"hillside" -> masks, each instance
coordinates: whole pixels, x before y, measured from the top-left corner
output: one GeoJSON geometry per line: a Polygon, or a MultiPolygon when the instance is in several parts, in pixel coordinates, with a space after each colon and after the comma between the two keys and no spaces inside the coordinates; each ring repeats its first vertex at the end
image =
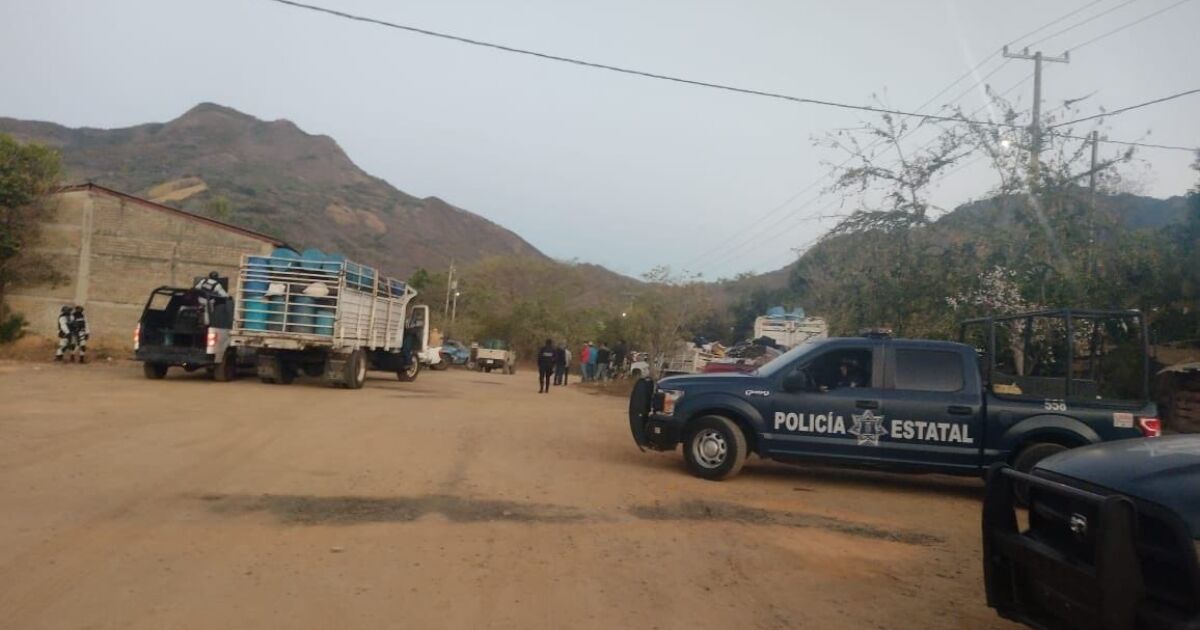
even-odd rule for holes
{"type": "Polygon", "coordinates": [[[117,129],[69,128],[52,123],[0,118],[0,130],[26,142],[32,140],[55,146],[62,154],[68,182],[91,181],[281,237],[294,245],[338,251],[391,273],[406,275],[417,267],[444,268],[452,258],[464,264],[500,254],[544,258],[537,249],[512,232],[488,220],[434,197],[417,198],[358,168],[331,137],[308,134],[288,120],[265,121],[220,105],[203,103],[172,121],[117,129]]]}

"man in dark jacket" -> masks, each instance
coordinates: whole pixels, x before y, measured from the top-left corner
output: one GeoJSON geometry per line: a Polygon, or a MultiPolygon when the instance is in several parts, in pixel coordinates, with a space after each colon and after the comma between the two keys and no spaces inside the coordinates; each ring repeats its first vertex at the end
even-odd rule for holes
{"type": "Polygon", "coordinates": [[[606,343],[601,345],[598,352],[596,380],[603,382],[609,378],[609,370],[611,358],[611,352],[606,343]]]}
{"type": "Polygon", "coordinates": [[[554,346],[552,340],[547,339],[543,347],[538,351],[537,362],[539,373],[539,393],[548,393],[551,385],[551,376],[553,372],[558,350],[554,346]]]}

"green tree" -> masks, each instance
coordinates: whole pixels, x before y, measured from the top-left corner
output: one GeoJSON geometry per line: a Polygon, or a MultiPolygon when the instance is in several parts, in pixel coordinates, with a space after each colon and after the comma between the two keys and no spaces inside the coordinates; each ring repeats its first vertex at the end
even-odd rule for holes
{"type": "MultiPolygon", "coordinates": [[[[60,172],[60,158],[57,152],[47,147],[33,143],[23,144],[8,135],[0,134],[0,307],[3,303],[8,287],[15,282],[33,282],[50,280],[55,277],[47,264],[29,251],[28,246],[37,239],[44,199],[58,184],[60,172]]],[[[1,312],[0,317],[8,317],[1,312]]]]}
{"type": "Polygon", "coordinates": [[[428,271],[422,267],[419,267],[411,274],[408,280],[408,284],[415,290],[422,291],[428,287],[431,283],[432,279],[428,271]]]}
{"type": "Polygon", "coordinates": [[[224,196],[217,196],[208,202],[207,207],[209,214],[218,220],[225,222],[229,222],[233,217],[233,212],[229,200],[224,196]]]}

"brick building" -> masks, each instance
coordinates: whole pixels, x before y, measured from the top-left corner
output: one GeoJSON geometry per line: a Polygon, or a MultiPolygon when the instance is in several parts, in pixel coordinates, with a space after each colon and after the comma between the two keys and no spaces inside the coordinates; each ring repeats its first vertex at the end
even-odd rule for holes
{"type": "Polygon", "coordinates": [[[54,336],[58,313],[62,305],[84,305],[95,343],[113,346],[129,345],[133,330],[150,291],[159,286],[190,286],[195,278],[214,270],[233,278],[242,254],[266,254],[283,243],[271,237],[94,184],[84,184],[63,188],[49,201],[40,239],[33,249],[46,256],[67,281],[55,286],[11,286],[6,301],[14,311],[22,313],[29,321],[29,332],[45,336],[54,336]]]}

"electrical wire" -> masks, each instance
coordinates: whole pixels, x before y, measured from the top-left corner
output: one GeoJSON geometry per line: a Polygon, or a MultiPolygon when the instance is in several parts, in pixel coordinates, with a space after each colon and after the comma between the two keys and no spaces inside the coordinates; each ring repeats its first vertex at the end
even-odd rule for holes
{"type": "Polygon", "coordinates": [[[1127,0],[1106,10],[1058,31],[1040,39],[1025,45],[1026,47],[1035,46],[1066,33],[1131,4],[1137,0],[1127,0]]]}
{"type": "Polygon", "coordinates": [[[1192,0],[1179,0],[1179,1],[1155,12],[1147,15],[1139,19],[1094,37],[1082,43],[1067,49],[1068,51],[1077,50],[1096,42],[1155,17],[1191,1],[1192,0]]]}
{"type": "MultiPolygon", "coordinates": [[[[906,117],[914,117],[926,120],[961,123],[968,122],[955,117],[911,112],[867,105],[858,105],[822,99],[804,97],[685,78],[617,66],[519,48],[377,19],[304,3],[293,0],[265,0],[267,1],[356,21],[372,24],[480,47],[613,72],[748,95],[764,97],[798,103],[906,117]]],[[[981,124],[996,126],[1012,126],[994,122],[981,124]]]]}
{"type": "Polygon", "coordinates": [[[1070,125],[1090,120],[1113,116],[1152,105],[1169,101],[1194,94],[1200,93],[1200,88],[1196,88],[1168,96],[1137,104],[1121,108],[1108,112],[1104,112],[1064,122],[1046,126],[1047,130],[1070,125]]]}

